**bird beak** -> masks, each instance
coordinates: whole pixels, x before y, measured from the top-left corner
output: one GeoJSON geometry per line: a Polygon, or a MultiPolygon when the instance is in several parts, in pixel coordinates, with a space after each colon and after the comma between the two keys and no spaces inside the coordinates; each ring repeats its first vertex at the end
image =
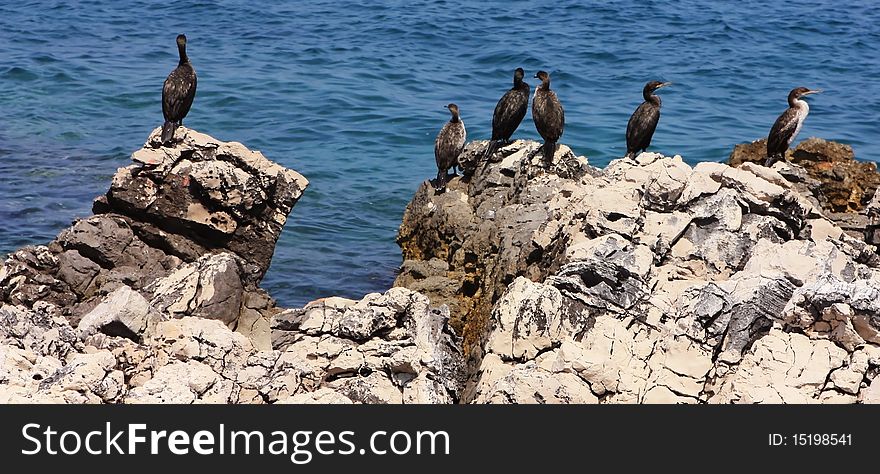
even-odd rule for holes
{"type": "Polygon", "coordinates": [[[807,91],[804,95],[805,95],[813,94],[820,93],[823,91],[820,89],[816,90],[811,90],[807,91]]]}
{"type": "Polygon", "coordinates": [[[443,109],[444,108],[448,109],[449,108],[448,105],[443,105],[443,109]]]}
{"type": "Polygon", "coordinates": [[[666,87],[673,84],[672,82],[664,82],[657,87],[660,88],[666,87]]]}

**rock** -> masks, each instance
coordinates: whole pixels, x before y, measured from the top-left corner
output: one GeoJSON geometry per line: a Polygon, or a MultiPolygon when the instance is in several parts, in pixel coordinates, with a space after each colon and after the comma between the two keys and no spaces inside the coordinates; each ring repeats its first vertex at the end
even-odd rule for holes
{"type": "Polygon", "coordinates": [[[563,298],[559,290],[552,287],[543,287],[521,277],[515,280],[509,292],[505,294],[495,307],[492,320],[494,324],[487,345],[489,351],[508,361],[531,359],[561,343],[559,336],[570,330],[571,326],[580,321],[566,321],[559,319],[563,314],[562,308],[563,298]]]}
{"type": "Polygon", "coordinates": [[[823,391],[834,390],[826,385],[829,375],[843,366],[847,356],[847,352],[827,339],[821,339],[814,342],[805,336],[797,333],[788,333],[775,329],[759,340],[736,368],[714,382],[710,389],[715,395],[709,399],[713,403],[815,403],[821,401],[820,396],[823,391]]]}
{"type": "Polygon", "coordinates": [[[112,336],[119,336],[138,341],[148,324],[148,317],[161,318],[151,307],[149,303],[144,297],[127,286],[121,286],[110,294],[80,320],[77,330],[81,339],[85,338],[99,332],[112,336]]]}
{"type": "Polygon", "coordinates": [[[429,307],[427,298],[404,289],[393,289],[383,295],[369,295],[361,301],[333,300],[315,303],[279,314],[276,323],[285,336],[275,339],[278,343],[274,350],[259,350],[244,336],[230,330],[220,321],[189,317],[161,322],[145,334],[145,341],[155,355],[144,361],[136,371],[154,373],[130,389],[126,403],[353,403],[451,403],[457,401],[463,382],[458,344],[455,336],[445,331],[447,316],[429,307]],[[377,313],[389,315],[389,324],[364,335],[364,320],[377,313]]]}
{"type": "Polygon", "coordinates": [[[179,317],[190,315],[211,319],[217,319],[227,324],[231,324],[237,320],[241,312],[241,305],[244,291],[240,269],[235,258],[227,253],[205,255],[197,261],[182,266],[167,276],[154,281],[145,291],[152,294],[150,304],[171,317],[179,317]]]}
{"type": "Polygon", "coordinates": [[[126,403],[273,403],[289,399],[337,401],[346,394],[362,402],[456,402],[463,381],[457,338],[446,330],[447,313],[431,308],[426,297],[401,289],[348,304],[328,328],[326,343],[320,334],[285,330],[282,337],[316,341],[311,348],[296,344],[295,351],[272,348],[274,316],[282,311],[258,285],[269,264],[276,242],[287,216],[307,185],[306,179],[235,142],[226,143],[181,127],[173,147],[158,146],[158,129],[132,158],[137,164],[118,170],[107,195],[94,201],[96,215],[77,221],[48,245],[23,248],[9,256],[0,268],[0,402],[126,403]],[[375,371],[363,379],[342,374],[358,356],[375,371]],[[316,366],[311,353],[332,353],[340,343],[350,348],[344,357],[316,366]]]}
{"type": "Polygon", "coordinates": [[[869,278],[861,278],[844,271],[839,273],[826,269],[817,275],[808,283],[797,289],[783,311],[783,317],[787,324],[800,328],[809,333],[827,333],[826,337],[834,341],[851,353],[865,344],[880,344],[880,289],[877,284],[878,274],[866,274],[869,278]]]}
{"type": "MultiPolygon", "coordinates": [[[[269,161],[259,152],[249,150],[237,142],[224,143],[206,135],[181,127],[177,133],[183,137],[172,148],[159,146],[159,129],[154,130],[143,149],[132,157],[142,166],[134,165],[118,171],[105,201],[112,211],[149,222],[162,231],[183,236],[205,247],[212,248],[222,247],[236,254],[251,265],[257,279],[264,274],[271,260],[275,243],[290,211],[308,184],[304,177],[269,161]]],[[[173,245],[174,241],[164,238],[163,232],[154,232],[152,237],[167,245],[173,245]]],[[[196,260],[192,249],[182,248],[180,252],[186,261],[196,260]]]]}
{"type": "MultiPolygon", "coordinates": [[[[466,349],[474,347],[486,328],[491,307],[518,274],[538,279],[547,275],[558,267],[552,256],[559,251],[548,229],[546,241],[533,241],[533,235],[548,218],[548,213],[559,212],[564,203],[554,198],[565,175],[587,181],[599,171],[589,166],[586,158],[577,156],[566,146],[561,146],[549,168],[542,165],[540,154],[534,155],[540,143],[519,140],[498,150],[493,156],[498,162],[484,163],[480,161],[486,142],[467,144],[459,159],[466,178],[452,178],[444,194],[436,194],[428,184],[423,184],[407,208],[397,237],[406,262],[395,283],[424,293],[434,302],[447,304],[451,310],[451,324],[457,333],[464,335],[466,349]],[[429,271],[413,262],[433,262],[429,271]]],[[[608,214],[617,222],[615,212],[629,212],[625,210],[608,209],[608,214]]]]}
{"type": "MultiPolygon", "coordinates": [[[[0,402],[119,403],[458,403],[465,381],[460,339],[450,327],[448,309],[434,306],[425,296],[399,287],[355,301],[332,297],[298,309],[282,310],[258,285],[269,264],[275,244],[289,212],[307,185],[306,179],[235,142],[225,143],[181,126],[172,147],[159,146],[157,129],[132,157],[136,164],[117,171],[108,194],[95,201],[95,215],[78,221],[47,246],[27,247],[11,255],[0,268],[0,402]]],[[[413,272],[420,275],[438,271],[429,265],[413,272]]]]}
{"type": "Polygon", "coordinates": [[[0,346],[9,346],[16,347],[30,351],[40,356],[53,358],[60,361],[65,360],[73,354],[84,352],[84,346],[65,318],[60,313],[57,307],[47,303],[38,303],[30,310],[20,306],[6,305],[0,306],[0,346]]]}
{"type": "MultiPolygon", "coordinates": [[[[806,170],[792,183],[794,165],[780,164],[771,169],[745,162],[738,169],[718,162],[687,166],[680,158],[644,152],[634,159],[614,160],[602,172],[568,173],[563,166],[542,167],[525,159],[534,143],[516,142],[487,162],[478,159],[479,141],[462,152],[471,174],[452,182],[443,196],[423,185],[408,207],[398,237],[406,261],[396,284],[419,290],[431,298],[455,299],[452,318],[465,333],[469,380],[462,400],[471,403],[743,403],[752,402],[851,403],[876,397],[866,390],[878,372],[880,313],[880,262],[872,247],[851,237],[827,217],[818,197],[801,191],[812,182],[806,170]]],[[[807,142],[801,150],[815,153],[817,142],[807,142]]]]}
{"type": "Polygon", "coordinates": [[[160,367],[153,377],[143,385],[133,388],[126,399],[126,403],[175,404],[191,404],[198,401],[202,401],[218,403],[229,403],[232,393],[232,384],[228,381],[223,379],[207,365],[191,360],[186,363],[176,361],[160,367]]]}
{"type": "Polygon", "coordinates": [[[312,392],[306,392],[298,394],[278,402],[281,404],[320,404],[324,405],[335,404],[352,404],[352,400],[338,392],[328,388],[322,388],[312,392]]]}
{"type": "Polygon", "coordinates": [[[664,212],[672,209],[686,187],[688,177],[691,173],[691,167],[685,164],[678,155],[670,162],[665,162],[659,159],[642,168],[649,173],[644,198],[647,202],[649,208],[664,212]]]}
{"type": "Polygon", "coordinates": [[[46,246],[29,246],[16,251],[7,258],[0,269],[0,303],[8,303],[14,305],[19,305],[30,308],[39,303],[45,303],[57,307],[66,308],[77,303],[77,296],[68,283],[54,277],[59,271],[59,257],[46,246]]]}
{"type": "Polygon", "coordinates": [[[272,300],[267,294],[260,292],[248,292],[243,295],[243,304],[236,324],[235,331],[247,337],[258,350],[272,350],[272,323],[274,314],[280,312],[281,308],[275,308],[272,300]]]}
{"type": "Polygon", "coordinates": [[[276,315],[272,346],[306,363],[301,373],[309,386],[330,388],[355,402],[366,403],[453,403],[459,400],[465,377],[459,339],[448,326],[449,312],[431,307],[427,297],[403,288],[393,288],[383,294],[372,294],[359,301],[332,298],[311,303],[300,309],[290,310],[276,315]]]}
{"type": "MultiPolygon", "coordinates": [[[[399,287],[358,301],[330,299],[280,314],[277,320],[285,342],[274,348],[261,349],[247,337],[218,320],[190,316],[161,320],[149,320],[155,309],[136,291],[122,287],[82,319],[80,330],[75,332],[63,316],[52,316],[57,310],[45,304],[37,304],[37,310],[7,305],[0,308],[0,402],[17,403],[452,403],[459,401],[464,378],[459,339],[448,330],[448,312],[430,307],[426,297],[399,287]],[[137,337],[124,338],[107,329],[107,320],[131,329],[145,311],[149,318],[137,337]],[[365,326],[371,315],[384,314],[388,319],[378,326],[365,326]]],[[[252,299],[244,302],[244,306],[260,307],[265,302],[252,299]]]]}
{"type": "Polygon", "coordinates": [[[865,208],[865,216],[867,222],[865,226],[865,241],[870,244],[880,248],[880,188],[877,189],[872,199],[865,208]]]}
{"type": "Polygon", "coordinates": [[[247,315],[241,331],[262,339],[262,346],[268,348],[271,304],[248,308],[241,303],[260,291],[258,285],[270,263],[274,247],[288,214],[309,183],[305,178],[266,159],[260,152],[252,151],[235,142],[224,142],[181,126],[172,147],[158,144],[159,129],[154,130],[143,147],[131,156],[135,164],[118,170],[106,195],[95,200],[95,215],[76,222],[47,246],[27,247],[12,254],[0,268],[0,301],[30,309],[38,302],[51,303],[87,338],[98,331],[124,330],[127,337],[136,338],[143,332],[145,306],[136,296],[140,292],[159,316],[170,318],[192,315],[219,319],[235,328],[241,315],[247,315]]]}
{"type": "Polygon", "coordinates": [[[557,404],[569,403],[580,404],[596,404],[598,399],[590,390],[588,384],[572,373],[554,373],[537,370],[534,361],[520,366],[512,367],[504,364],[491,354],[482,363],[484,389],[471,396],[474,403],[509,404],[513,403],[520,404],[526,403],[557,404]]]}
{"type": "MultiPolygon", "coordinates": [[[[874,162],[856,160],[853,149],[848,145],[816,138],[808,138],[786,153],[786,161],[772,167],[790,183],[792,187],[822,210],[825,216],[855,238],[865,238],[869,243],[880,244],[880,235],[875,236],[870,223],[867,209],[880,184],[880,175],[874,162]]],[[[736,145],[728,160],[731,166],[751,166],[755,163],[763,164],[766,153],[766,139],[761,139],[752,143],[736,145]]]]}
{"type": "Polygon", "coordinates": [[[115,358],[108,352],[74,354],[63,364],[55,358],[43,357],[5,345],[0,345],[0,380],[6,380],[6,384],[0,385],[0,403],[66,403],[73,404],[96,403],[117,403],[125,392],[125,382],[122,372],[114,369],[115,358]],[[10,369],[18,373],[10,375],[10,369]]]}

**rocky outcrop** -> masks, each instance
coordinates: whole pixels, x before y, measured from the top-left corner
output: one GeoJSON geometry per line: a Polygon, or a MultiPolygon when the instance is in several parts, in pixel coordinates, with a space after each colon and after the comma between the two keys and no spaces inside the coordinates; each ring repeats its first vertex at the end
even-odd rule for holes
{"type": "MultiPolygon", "coordinates": [[[[398,238],[405,260],[395,288],[354,300],[327,297],[297,309],[279,309],[259,285],[286,217],[307,184],[306,179],[241,146],[180,128],[170,149],[157,146],[155,133],[133,157],[137,164],[119,170],[107,195],[95,201],[95,215],[76,222],[48,245],[24,248],[10,256],[0,269],[0,402],[125,403],[867,403],[880,402],[880,260],[875,247],[846,233],[828,217],[819,196],[805,193],[793,165],[779,164],[770,169],[747,161],[738,167],[717,163],[686,164],[681,158],[648,153],[614,161],[601,171],[563,145],[551,162],[544,161],[537,142],[516,141],[484,161],[485,142],[470,143],[458,159],[465,176],[452,179],[441,195],[425,182],[407,208],[398,238]]],[[[863,212],[880,229],[880,198],[875,195],[863,212]]]]}
{"type": "Polygon", "coordinates": [[[270,263],[274,247],[288,215],[308,184],[305,178],[236,143],[226,143],[182,127],[177,130],[173,147],[160,147],[155,130],[143,148],[131,155],[136,164],[117,171],[109,192],[94,203],[95,215],[75,223],[49,245],[24,248],[10,256],[0,269],[0,402],[102,403],[453,403],[459,400],[464,381],[459,340],[447,327],[448,311],[432,307],[426,297],[400,287],[356,301],[331,298],[294,310],[281,310],[258,285],[270,263]]]}
{"type": "Polygon", "coordinates": [[[451,181],[445,194],[436,194],[428,184],[421,187],[408,208],[398,237],[406,260],[397,284],[418,289],[436,302],[446,300],[469,345],[471,379],[462,399],[474,403],[650,403],[853,402],[877,400],[875,378],[880,366],[880,346],[877,342],[880,287],[880,260],[873,247],[849,236],[825,217],[822,210],[775,170],[747,162],[736,168],[718,163],[685,164],[680,158],[644,153],[634,159],[615,160],[602,172],[564,148],[550,165],[528,156],[539,144],[516,141],[484,164],[476,158],[484,143],[471,143],[462,156],[466,176],[451,181]]]}
{"type": "MultiPolygon", "coordinates": [[[[0,301],[29,308],[38,302],[50,303],[76,328],[85,317],[87,326],[109,326],[108,331],[124,331],[135,340],[142,327],[128,327],[128,316],[108,315],[104,299],[133,298],[137,292],[160,311],[173,317],[188,315],[209,316],[235,327],[240,317],[254,310],[260,313],[262,331],[268,332],[271,309],[270,298],[257,286],[269,265],[275,244],[289,213],[309,182],[297,172],[286,169],[238,143],[221,141],[189,129],[179,127],[173,147],[160,147],[158,129],[152,133],[143,148],[132,154],[134,164],[117,170],[108,193],[94,201],[94,216],[77,221],[46,246],[26,247],[11,255],[0,270],[0,301]]],[[[93,331],[97,328],[85,327],[83,331],[93,331]]]]}
{"type": "Polygon", "coordinates": [[[405,259],[395,285],[426,293],[434,304],[447,304],[450,308],[452,325],[464,338],[466,351],[478,342],[478,336],[485,332],[492,306],[516,276],[521,275],[540,281],[559,267],[557,242],[547,242],[544,251],[533,244],[532,235],[555,213],[563,212],[564,202],[554,199],[561,192],[570,192],[550,185],[542,185],[550,175],[566,181],[600,173],[582,158],[575,156],[567,146],[561,146],[550,173],[542,166],[540,153],[533,156],[541,145],[535,142],[517,141],[504,148],[504,155],[493,155],[499,160],[489,163],[480,161],[486,142],[469,143],[458,159],[467,179],[453,179],[447,186],[450,192],[438,194],[423,183],[407,208],[397,237],[405,259]]]}
{"type": "MultiPolygon", "coordinates": [[[[789,181],[795,189],[821,209],[826,217],[854,237],[864,239],[875,245],[880,244],[880,236],[875,236],[868,227],[872,225],[866,209],[880,186],[880,175],[874,162],[857,160],[853,149],[848,145],[816,138],[808,138],[786,153],[786,160],[772,167],[789,181]]],[[[766,138],[754,142],[736,145],[727,162],[733,167],[747,162],[763,164],[766,154],[766,138]]]]}

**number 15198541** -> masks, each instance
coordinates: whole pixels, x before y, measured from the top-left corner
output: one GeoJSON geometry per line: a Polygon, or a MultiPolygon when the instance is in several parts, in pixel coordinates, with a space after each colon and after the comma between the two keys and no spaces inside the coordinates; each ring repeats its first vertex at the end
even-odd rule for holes
{"type": "Polygon", "coordinates": [[[768,434],[768,444],[771,446],[852,446],[852,434],[808,433],[784,434],[774,433],[768,434]]]}

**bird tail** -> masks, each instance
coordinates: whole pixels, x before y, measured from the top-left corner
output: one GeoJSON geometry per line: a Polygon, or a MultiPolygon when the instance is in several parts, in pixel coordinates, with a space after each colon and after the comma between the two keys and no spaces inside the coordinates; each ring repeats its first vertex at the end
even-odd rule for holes
{"type": "Polygon", "coordinates": [[[445,192],[446,188],[447,180],[447,170],[438,170],[438,172],[435,184],[435,190],[437,193],[441,193],[445,192]]]}
{"type": "Polygon", "coordinates": [[[490,141],[484,154],[483,158],[484,160],[488,160],[494,153],[497,150],[499,142],[495,140],[490,140],[490,141]]]}
{"type": "Polygon", "coordinates": [[[545,161],[550,162],[553,160],[555,154],[556,148],[556,142],[550,141],[545,141],[542,152],[544,157],[545,161]]]}
{"type": "Polygon", "coordinates": [[[765,161],[764,166],[767,167],[771,167],[775,162],[779,161],[781,155],[777,154],[771,154],[773,155],[768,155],[765,161]]]}
{"type": "Polygon", "coordinates": [[[169,143],[173,137],[176,127],[174,123],[166,120],[163,125],[162,130],[161,137],[161,141],[163,145],[169,143]]]}
{"type": "Polygon", "coordinates": [[[634,159],[636,155],[636,151],[634,150],[628,150],[625,156],[626,159],[634,159]]]}

